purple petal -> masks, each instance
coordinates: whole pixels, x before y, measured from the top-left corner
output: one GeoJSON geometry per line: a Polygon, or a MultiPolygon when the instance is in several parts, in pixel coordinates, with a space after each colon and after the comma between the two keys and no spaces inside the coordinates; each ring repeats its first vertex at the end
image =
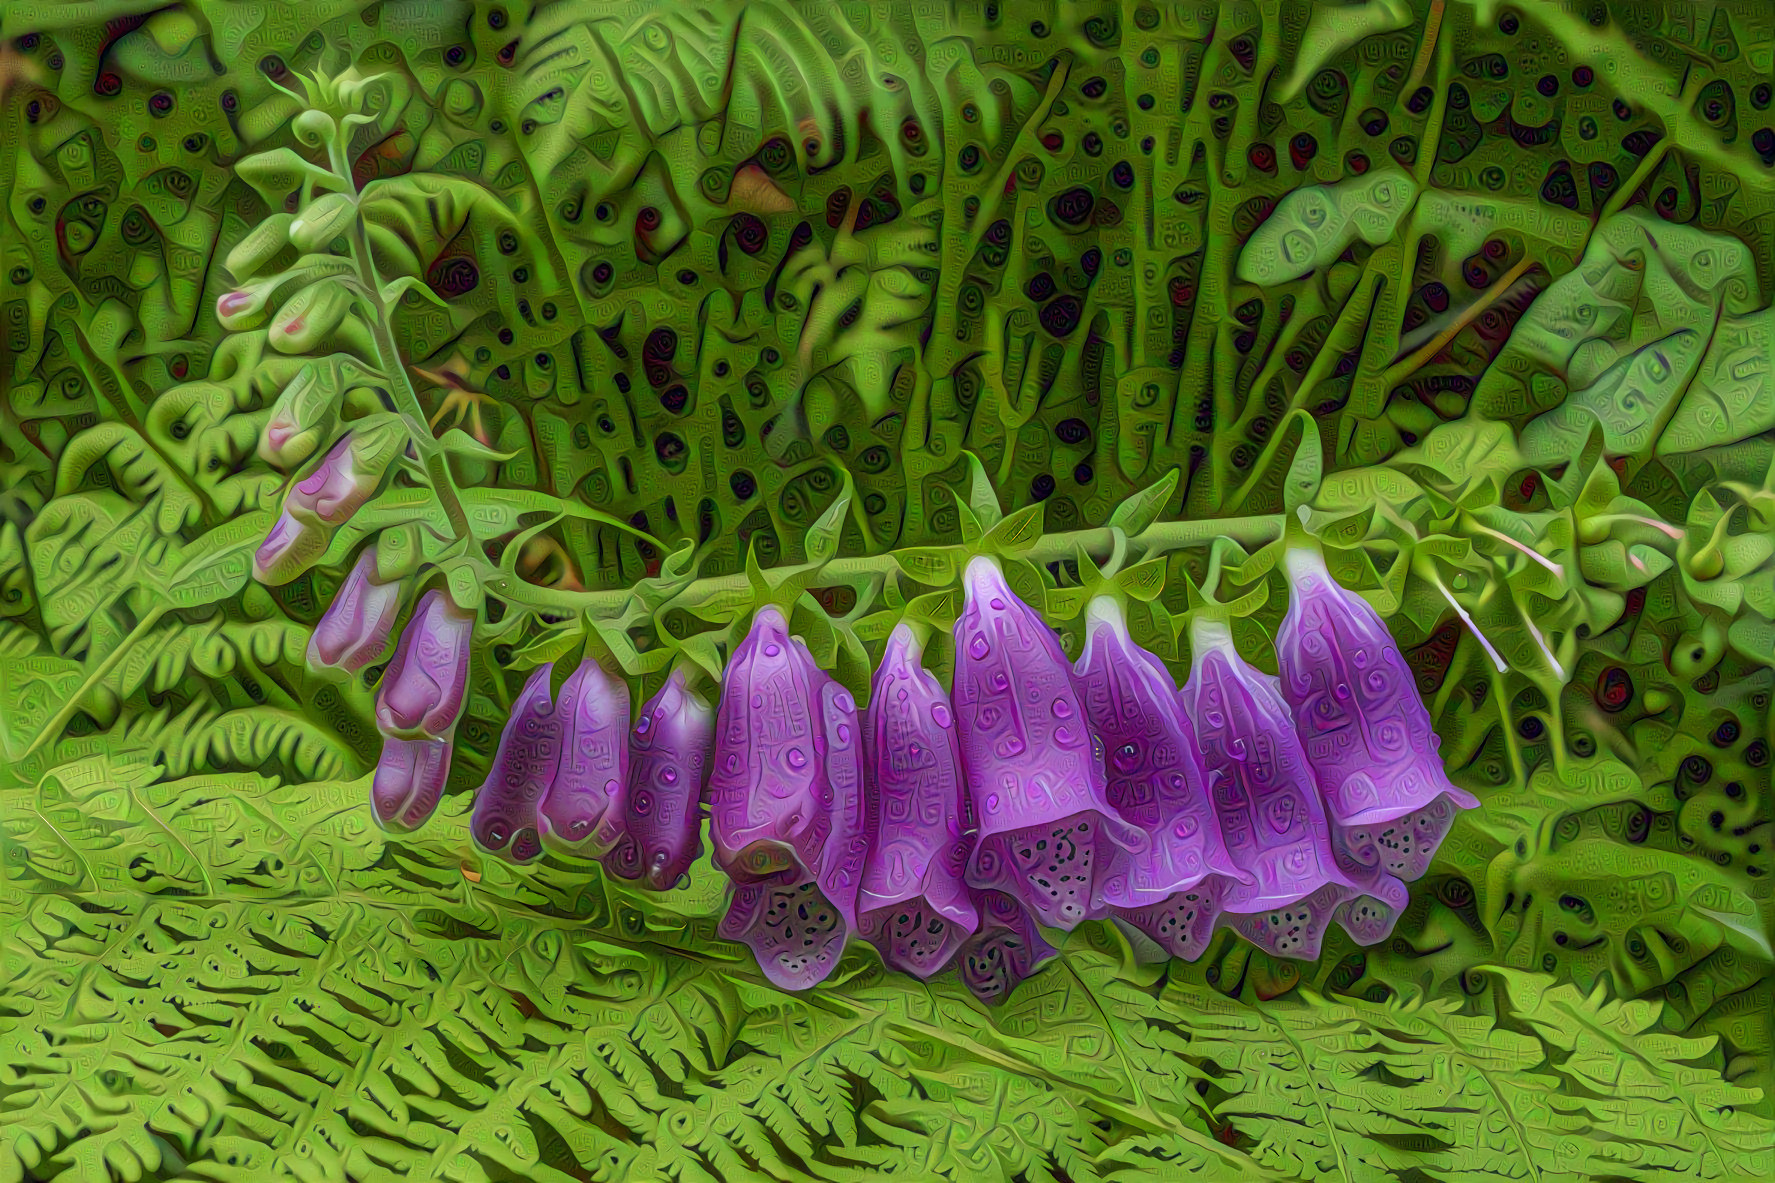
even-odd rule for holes
{"type": "Polygon", "coordinates": [[[959,976],[972,993],[986,1005],[1001,1005],[1021,982],[1033,975],[1040,966],[1059,954],[1042,936],[1033,918],[1014,897],[998,891],[981,891],[973,896],[980,916],[980,928],[962,944],[955,957],[959,976]]]}
{"type": "Polygon", "coordinates": [[[700,853],[701,801],[714,731],[714,717],[707,703],[687,689],[683,671],[674,671],[658,694],[643,707],[630,739],[630,759],[622,836],[603,860],[607,869],[624,879],[642,879],[651,890],[664,891],[679,885],[700,853]]]}
{"type": "Polygon", "coordinates": [[[376,553],[374,545],[363,552],[314,631],[307,653],[308,668],[319,674],[355,674],[377,660],[386,649],[400,602],[401,589],[399,582],[382,583],[376,582],[376,553]]]}
{"type": "Polygon", "coordinates": [[[791,643],[784,618],[775,607],[759,610],[747,635],[730,660],[718,709],[716,760],[710,776],[711,832],[716,864],[737,881],[774,879],[792,868],[805,878],[818,879],[820,853],[832,830],[834,798],[823,758],[818,695],[829,678],[814,662],[803,645],[791,643]]]}
{"type": "Polygon", "coordinates": [[[326,532],[294,518],[287,512],[283,512],[254,554],[254,576],[257,581],[268,586],[278,586],[289,582],[313,565],[325,550],[328,540],[326,532]]]}
{"type": "Polygon", "coordinates": [[[550,700],[551,663],[535,669],[515,701],[487,778],[476,794],[469,829],[477,845],[487,852],[516,863],[530,862],[542,854],[537,809],[559,766],[562,748],[560,719],[550,700]]]}
{"type": "Polygon", "coordinates": [[[1334,823],[1367,829],[1430,809],[1440,797],[1447,804],[1394,836],[1403,849],[1388,861],[1388,869],[1411,880],[1420,877],[1454,817],[1454,807],[1475,808],[1479,801],[1450,782],[1438,754],[1439,740],[1408,670],[1383,620],[1366,601],[1340,587],[1331,577],[1319,552],[1295,547],[1284,558],[1293,594],[1276,642],[1283,688],[1334,823]]]}
{"type": "Polygon", "coordinates": [[[954,694],[961,756],[980,836],[965,878],[970,887],[1005,891],[1023,902],[1048,926],[1069,930],[1085,919],[1104,914],[1098,886],[1117,852],[1143,849],[1146,836],[1120,818],[1107,801],[1101,756],[1057,638],[1038,615],[1010,591],[995,560],[980,556],[971,562],[965,576],[966,606],[955,627],[956,655],[954,694]]]}
{"type": "Polygon", "coordinates": [[[877,826],[873,803],[863,790],[864,743],[861,725],[850,691],[829,678],[820,690],[819,705],[828,789],[831,798],[830,829],[817,858],[817,874],[822,891],[840,910],[849,932],[857,928],[857,906],[871,833],[877,826]]]}
{"type": "Polygon", "coordinates": [[[1119,605],[1110,597],[1099,597],[1089,605],[1086,646],[1075,671],[1086,711],[1107,753],[1107,799],[1123,817],[1148,832],[1152,842],[1141,852],[1121,854],[1104,882],[1103,897],[1113,907],[1140,907],[1159,903],[1216,875],[1246,883],[1250,877],[1236,867],[1226,851],[1212,803],[1206,793],[1175,683],[1158,658],[1132,641],[1119,605]]]}
{"type": "Polygon", "coordinates": [[[734,896],[716,932],[725,939],[741,941],[750,946],[762,971],[772,983],[786,990],[805,990],[825,980],[837,966],[851,930],[840,908],[824,894],[816,881],[793,868],[769,878],[734,884],[734,896]]]}
{"type": "Polygon", "coordinates": [[[620,837],[629,764],[627,740],[630,720],[630,700],[626,683],[609,675],[595,659],[585,659],[562,687],[558,711],[563,732],[559,770],[540,805],[539,818],[543,840],[552,848],[585,857],[599,857],[613,848],[620,837]]]}
{"type": "Polygon", "coordinates": [[[1210,876],[1191,889],[1179,891],[1160,902],[1139,907],[1114,909],[1112,914],[1153,939],[1172,957],[1192,962],[1205,951],[1221,913],[1221,898],[1233,881],[1220,876],[1210,876]]]}
{"type": "Polygon", "coordinates": [[[1365,867],[1377,868],[1408,882],[1421,878],[1427,871],[1433,856],[1452,826],[1457,815],[1458,802],[1447,793],[1436,795],[1428,804],[1409,813],[1384,821],[1340,827],[1354,860],[1365,867]]]}
{"type": "Polygon", "coordinates": [[[361,487],[366,483],[354,464],[353,435],[348,431],[333,447],[313,472],[295,484],[287,496],[286,511],[299,518],[310,519],[320,524],[337,525],[345,521],[368,497],[371,490],[361,487]]]}
{"type": "Polygon", "coordinates": [[[464,703],[474,616],[457,608],[443,591],[434,588],[422,597],[399,642],[381,682],[376,713],[378,727],[384,734],[411,738],[442,738],[452,734],[464,703]]]}
{"type": "Polygon", "coordinates": [[[973,838],[954,722],[946,692],[920,664],[920,646],[909,627],[895,628],[874,679],[869,710],[866,746],[878,821],[865,863],[859,924],[863,936],[877,946],[888,964],[925,979],[942,969],[979,921],[962,879],[973,838]]]}
{"type": "Polygon", "coordinates": [[[1225,623],[1198,618],[1192,625],[1192,671],[1180,696],[1193,730],[1196,748],[1231,860],[1253,878],[1252,884],[1232,886],[1223,898],[1224,911],[1234,914],[1266,912],[1310,895],[1328,885],[1351,890],[1356,886],[1338,869],[1331,847],[1331,832],[1314,780],[1275,681],[1249,666],[1238,654],[1225,623]]]}
{"type": "Polygon", "coordinates": [[[372,783],[373,815],[380,826],[393,831],[409,831],[419,828],[430,816],[441,798],[448,777],[452,754],[452,743],[446,739],[409,740],[386,736],[372,783]]]}

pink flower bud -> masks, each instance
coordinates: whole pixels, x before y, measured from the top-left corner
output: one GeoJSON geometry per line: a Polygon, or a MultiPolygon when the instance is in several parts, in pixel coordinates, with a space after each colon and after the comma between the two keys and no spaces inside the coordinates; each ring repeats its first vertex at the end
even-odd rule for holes
{"type": "Polygon", "coordinates": [[[406,738],[445,738],[453,733],[465,700],[470,649],[475,621],[473,614],[457,608],[444,591],[433,589],[423,596],[406,627],[381,682],[376,711],[377,724],[383,734],[406,738]]]}
{"type": "Polygon", "coordinates": [[[306,655],[310,670],[322,676],[356,674],[377,660],[386,649],[399,607],[401,590],[399,582],[381,583],[376,580],[377,550],[371,545],[360,556],[313,633],[306,655]]]}

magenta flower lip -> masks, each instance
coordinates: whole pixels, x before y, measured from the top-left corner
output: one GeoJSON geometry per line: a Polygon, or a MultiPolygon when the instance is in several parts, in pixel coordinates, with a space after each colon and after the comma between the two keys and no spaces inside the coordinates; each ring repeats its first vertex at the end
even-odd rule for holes
{"type": "Polygon", "coordinates": [[[1107,799],[1123,817],[1144,829],[1152,839],[1143,851],[1120,855],[1104,884],[1103,897],[1113,907],[1138,907],[1159,903],[1175,892],[1188,892],[1213,875],[1248,884],[1252,878],[1229,857],[1194,748],[1190,728],[1170,674],[1159,659],[1133,641],[1118,602],[1107,596],[1094,599],[1087,610],[1087,640],[1074,672],[1088,716],[1106,751],[1107,799]]]}
{"type": "Polygon", "coordinates": [[[307,653],[309,669],[324,675],[349,675],[358,673],[378,659],[387,647],[402,592],[398,582],[384,584],[376,581],[376,550],[374,546],[365,549],[314,630],[307,653]]]}
{"type": "Polygon", "coordinates": [[[1033,917],[1014,897],[1006,893],[988,890],[974,893],[973,899],[980,917],[979,929],[962,943],[955,957],[959,978],[982,1003],[992,1007],[1003,1003],[1019,983],[1033,975],[1040,967],[1060,952],[1045,940],[1033,917]]]}
{"type": "Polygon", "coordinates": [[[383,734],[406,738],[444,738],[453,733],[464,703],[475,616],[456,607],[444,592],[434,588],[422,597],[404,631],[381,681],[376,711],[377,725],[383,734]]]}
{"type": "Polygon", "coordinates": [[[685,672],[675,669],[659,692],[642,708],[629,739],[629,766],[621,836],[603,859],[605,867],[620,878],[642,880],[650,890],[666,891],[682,883],[702,848],[700,840],[701,800],[710,762],[710,749],[714,734],[714,715],[707,703],[688,689],[685,672]]]}
{"type": "Polygon", "coordinates": [[[1332,851],[1330,827],[1311,772],[1275,681],[1252,668],[1238,654],[1224,623],[1199,618],[1192,622],[1192,670],[1180,696],[1194,731],[1196,749],[1231,859],[1254,880],[1251,885],[1231,887],[1222,901],[1226,912],[1259,912],[1291,903],[1327,884],[1356,887],[1337,867],[1332,851]]]}
{"type": "Polygon", "coordinates": [[[1069,930],[1082,921],[1107,914],[1098,887],[1118,852],[1144,849],[1147,835],[1121,818],[1107,801],[1101,756],[1066,659],[1051,629],[1011,592],[995,560],[982,556],[971,561],[965,573],[965,608],[955,627],[956,654],[953,698],[962,761],[979,837],[965,877],[969,887],[1003,891],[1019,901],[1047,926],[1069,930]]]}
{"type": "Polygon", "coordinates": [[[978,924],[979,916],[962,880],[973,837],[953,714],[946,692],[920,663],[921,647],[908,625],[900,624],[890,636],[873,684],[865,732],[870,791],[875,799],[876,826],[864,864],[859,921],[863,936],[877,946],[888,964],[925,979],[942,969],[978,924]]]}
{"type": "Polygon", "coordinates": [[[470,833],[477,845],[487,852],[520,864],[534,860],[543,853],[537,808],[555,777],[561,757],[561,724],[549,695],[553,663],[538,667],[528,679],[513,706],[486,780],[476,795],[470,822],[470,833]]]}
{"type": "Polygon", "coordinates": [[[558,705],[560,754],[558,771],[553,775],[538,808],[537,818],[544,842],[552,848],[584,857],[600,857],[612,849],[620,838],[629,768],[628,734],[630,719],[630,702],[627,684],[609,675],[597,661],[587,657],[562,686],[558,705]]]}

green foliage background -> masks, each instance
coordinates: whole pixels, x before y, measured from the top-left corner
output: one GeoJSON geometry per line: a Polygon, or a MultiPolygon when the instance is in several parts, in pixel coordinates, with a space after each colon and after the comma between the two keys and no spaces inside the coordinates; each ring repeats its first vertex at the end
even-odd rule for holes
{"type": "MultiPolygon", "coordinates": [[[[446,4],[418,0],[13,4],[3,20],[0,289],[0,1179],[1175,1179],[1629,1179],[1769,1175],[1771,1149],[1770,744],[1775,634],[1769,372],[1775,19],[1765,5],[1227,4],[446,4]],[[463,177],[499,196],[519,228],[442,199],[412,226],[413,268],[449,306],[406,296],[395,326],[408,361],[434,372],[460,356],[504,460],[458,467],[471,490],[543,490],[692,546],[705,578],[808,559],[807,530],[849,490],[839,561],[895,554],[941,589],[945,550],[970,535],[968,451],[1004,509],[1048,539],[1101,526],[1142,489],[1164,493],[1125,524],[1232,518],[1260,544],[1300,473],[1323,473],[1311,519],[1411,652],[1453,776],[1485,803],[1461,822],[1389,945],[1280,964],[1223,935],[1199,964],[1149,964],[1113,930],[1089,925],[1001,1010],[884,971],[859,947],[822,989],[787,997],[714,933],[722,883],[705,862],[685,892],[649,896],[557,858],[521,872],[475,854],[464,821],[516,684],[572,642],[536,613],[488,618],[449,799],[426,831],[391,840],[368,817],[371,689],[311,685],[301,655],[343,565],[268,591],[244,578],[282,484],[253,454],[271,399],[214,323],[226,252],[270,212],[232,164],[290,139],[292,103],[269,85],[329,53],[400,78],[397,130],[352,146],[359,181],[411,172],[463,177]],[[1449,607],[1452,598],[1508,660],[1501,674],[1449,607]],[[1396,210],[1371,189],[1380,176],[1411,188],[1396,210]],[[50,721],[90,681],[65,729],[50,721]]],[[[717,660],[732,612],[693,602],[621,616],[639,689],[677,652],[717,660]]],[[[878,585],[834,578],[796,618],[853,681],[892,604],[878,585]]],[[[668,557],[588,517],[550,527],[581,582],[620,603],[668,557]]],[[[1143,641],[1177,662],[1171,622],[1205,556],[1171,549],[1134,623],[1143,641]]],[[[1024,586],[1065,631],[1082,608],[1085,557],[1040,541],[1024,586]]],[[[1254,559],[1245,651],[1262,663],[1285,597],[1254,559]]],[[[487,491],[494,562],[528,503],[487,491]]]]}

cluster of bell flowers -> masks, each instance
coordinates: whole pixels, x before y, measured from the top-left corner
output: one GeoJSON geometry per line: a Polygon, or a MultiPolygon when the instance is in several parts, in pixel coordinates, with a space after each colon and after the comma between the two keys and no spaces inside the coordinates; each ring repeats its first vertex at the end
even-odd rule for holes
{"type": "MultiPolygon", "coordinates": [[[[889,637],[865,710],[818,664],[775,606],[760,608],[726,668],[718,714],[691,690],[680,668],[632,720],[627,684],[588,657],[553,692],[553,664],[536,668],[517,697],[472,810],[470,832],[483,851],[519,864],[553,851],[600,861],[608,872],[662,891],[681,883],[700,853],[705,804],[715,863],[733,883],[720,933],[750,945],[766,977],[785,989],[807,989],[829,976],[852,937],[867,939],[891,966],[925,979],[952,965],[979,998],[997,1002],[1055,952],[1041,932],[1112,917],[1183,960],[1198,958],[1221,925],[1276,956],[1313,959],[1333,921],[1364,945],[1385,939],[1458,810],[1478,803],[1446,778],[1428,714],[1380,615],[1334,582],[1315,548],[1292,547],[1283,563],[1293,594],[1276,642],[1280,678],[1262,674],[1240,656],[1225,620],[1201,610],[1190,621],[1191,673],[1180,692],[1161,661],[1133,640],[1114,597],[1091,601],[1082,656],[1069,664],[1052,629],[1010,590],[995,559],[974,558],[965,573],[951,693],[923,666],[919,636],[904,622],[889,637]]],[[[375,720],[385,739],[371,794],[377,822],[398,831],[422,825],[442,798],[466,693],[474,618],[436,588],[421,596],[379,684],[375,720]]],[[[359,558],[314,633],[308,656],[313,669],[352,676],[382,657],[399,611],[400,581],[381,579],[374,545],[359,558]]],[[[328,485],[318,474],[293,488],[285,516],[299,522],[328,485]]],[[[280,544],[275,527],[260,553],[261,569],[280,544]]]]}
{"type": "Polygon", "coordinates": [[[809,988],[830,974],[851,935],[869,940],[891,966],[925,978],[952,964],[976,995],[995,1002],[1054,952],[1040,932],[1113,917],[1143,932],[1172,956],[1195,959],[1221,924],[1276,956],[1313,959],[1334,920],[1362,945],[1385,939],[1459,809],[1478,804],[1445,777],[1428,713],[1382,620],[1366,602],[1335,584],[1316,550],[1296,548],[1285,559],[1293,596],[1277,642],[1281,678],[1265,676],[1239,656],[1226,623],[1204,612],[1191,623],[1192,672],[1180,692],[1159,659],[1132,641],[1116,599],[1101,596],[1089,605],[1084,653],[1070,665],[1050,627],[1009,589],[995,560],[977,557],[964,574],[965,607],[956,627],[952,694],[923,667],[915,633],[903,624],[890,636],[864,717],[771,608],[760,611],[726,671],[708,796],[715,861],[736,884],[722,933],[750,944],[766,976],[787,989],[809,988]]]}

